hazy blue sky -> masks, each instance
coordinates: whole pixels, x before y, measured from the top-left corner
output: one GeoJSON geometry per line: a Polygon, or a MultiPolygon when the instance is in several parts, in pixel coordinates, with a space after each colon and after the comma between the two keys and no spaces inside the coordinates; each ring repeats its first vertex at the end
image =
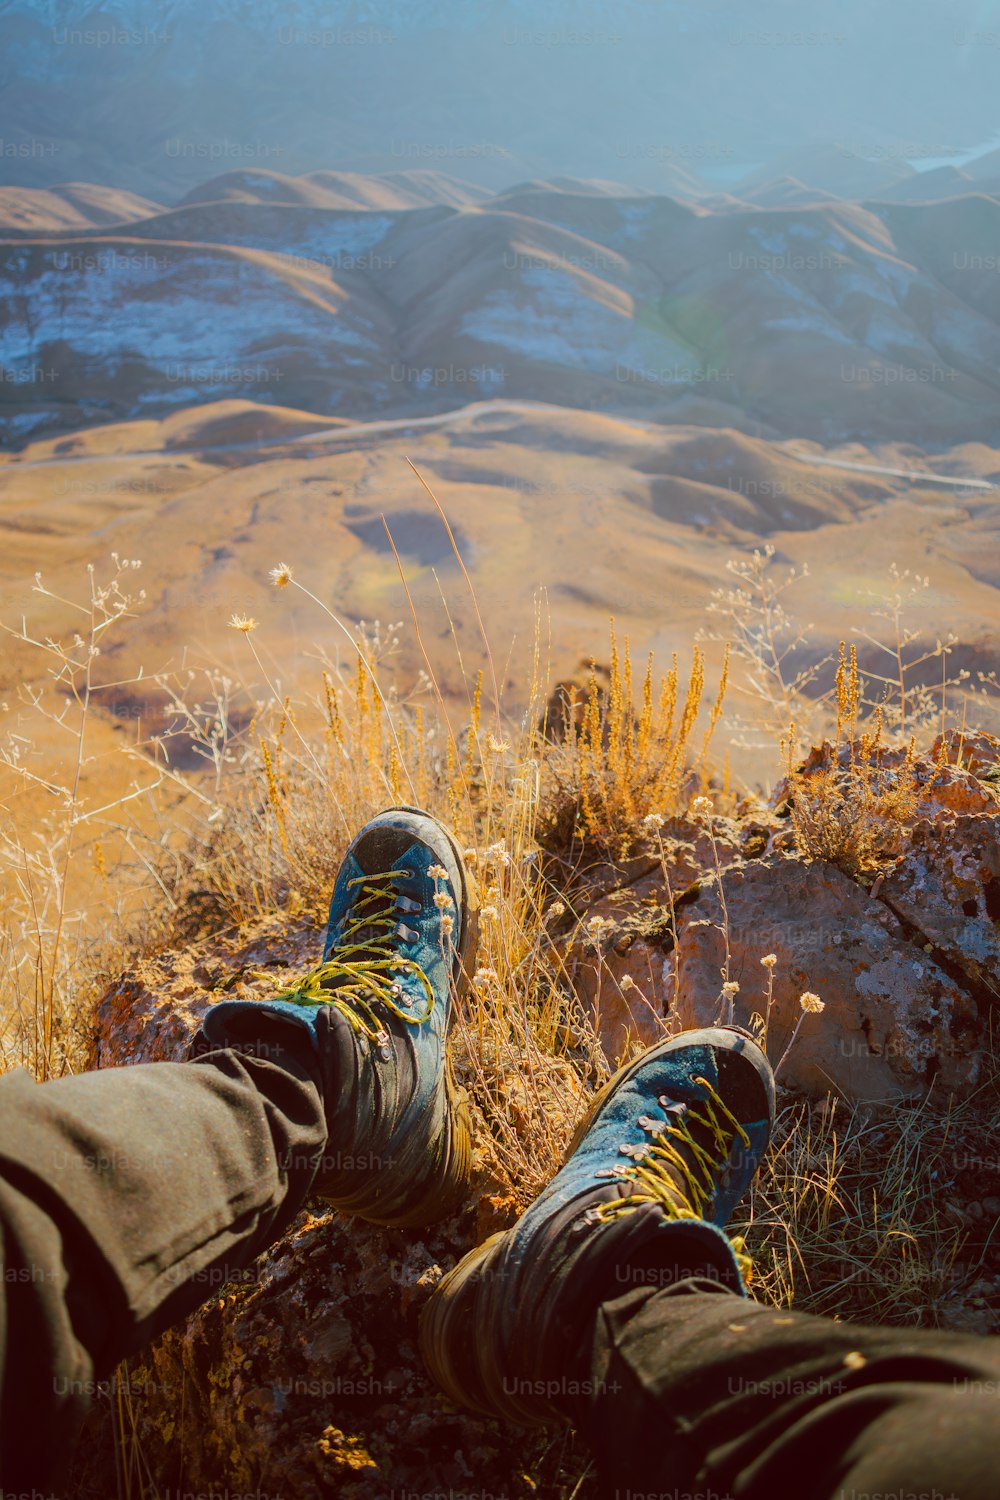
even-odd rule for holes
{"type": "Polygon", "coordinates": [[[623,0],[541,4],[524,0],[385,0],[366,6],[346,0],[105,0],[101,11],[77,0],[0,0],[0,170],[8,183],[89,178],[168,197],[209,176],[247,164],[291,173],[321,167],[378,171],[431,166],[496,188],[530,176],[567,174],[609,177],[668,192],[677,167],[723,182],[746,167],[809,143],[827,143],[883,161],[960,158],[990,142],[1000,127],[1000,4],[993,0],[755,0],[623,0]]]}

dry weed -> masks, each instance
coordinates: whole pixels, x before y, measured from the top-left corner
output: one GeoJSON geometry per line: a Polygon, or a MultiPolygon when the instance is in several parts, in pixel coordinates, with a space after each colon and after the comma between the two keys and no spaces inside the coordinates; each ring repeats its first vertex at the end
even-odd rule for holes
{"type": "Polygon", "coordinates": [[[829,1099],[812,1106],[801,1103],[785,1107],[777,1118],[771,1149],[736,1225],[753,1255],[756,1274],[752,1289],[757,1297],[778,1306],[794,1306],[803,1311],[892,1324],[937,1323],[944,1303],[976,1274],[956,1264],[962,1237],[944,1209],[945,1146],[960,1110],[923,1103],[896,1106],[890,1114],[829,1099]]]}
{"type": "Polygon", "coordinates": [[[615,857],[626,855],[642,835],[642,822],[649,814],[666,814],[678,809],[692,780],[707,781],[706,762],[711,739],[722,713],[728,674],[728,653],[724,661],[718,690],[708,709],[707,723],[698,742],[699,715],[705,687],[705,658],[696,646],[686,686],[681,681],[677,655],[654,691],[654,665],[650,654],[636,695],[629,640],[620,653],[612,621],[608,688],[600,687],[595,665],[577,714],[568,717],[562,738],[544,754],[545,787],[540,832],[545,843],[566,847],[579,840],[615,857]]]}
{"type": "Polygon", "coordinates": [[[785,745],[791,816],[799,848],[805,857],[830,861],[853,877],[876,873],[899,852],[917,802],[919,789],[914,766],[915,749],[912,740],[903,754],[886,755],[881,714],[877,707],[867,726],[860,722],[861,689],[855,649],[852,645],[849,658],[842,642],[836,681],[836,725],[834,743],[822,746],[816,766],[795,766],[796,726],[792,725],[785,745]]]}

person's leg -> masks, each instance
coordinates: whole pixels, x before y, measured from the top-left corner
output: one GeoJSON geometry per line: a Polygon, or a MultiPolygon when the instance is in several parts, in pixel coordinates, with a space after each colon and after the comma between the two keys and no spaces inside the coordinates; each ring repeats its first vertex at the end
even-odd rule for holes
{"type": "Polygon", "coordinates": [[[927,1330],[881,1329],[777,1310],[732,1295],[716,1282],[689,1279],[658,1290],[636,1289],[602,1306],[596,1320],[586,1424],[606,1494],[701,1494],[736,1500],[768,1500],[787,1495],[799,1500],[864,1500],[870,1496],[923,1497],[927,1500],[987,1500],[998,1493],[997,1445],[1000,1438],[1000,1350],[994,1340],[927,1330]]]}
{"type": "Polygon", "coordinates": [[[185,1315],[280,1235],[312,1190],[342,1210],[379,1223],[425,1226],[457,1205],[465,1190],[469,1161],[467,1125],[443,1061],[452,998],[471,959],[475,923],[461,856],[443,825],[414,809],[390,809],[364,827],[349,847],[335,884],[322,963],[304,982],[271,1001],[224,1001],[208,1010],[188,1063],[148,1064],[87,1074],[38,1085],[19,1072],[0,1080],[0,1485],[15,1491],[46,1483],[57,1459],[69,1460],[73,1429],[95,1386],[120,1360],[185,1315]]]}
{"type": "Polygon", "coordinates": [[[525,1425],[572,1420],[593,1445],[603,1492],[620,1500],[657,1496],[691,1500],[905,1500],[978,1500],[998,1493],[994,1452],[1000,1432],[1000,1352],[993,1343],[964,1336],[867,1328],[766,1308],[747,1297],[742,1250],[722,1232],[766,1148],[773,1108],[773,1080],[766,1060],[752,1040],[728,1027],[684,1033],[624,1067],[597,1097],[558,1174],[514,1227],[473,1250],[443,1279],[421,1318],[421,1345],[431,1372],[453,1402],[525,1425]]]}
{"type": "Polygon", "coordinates": [[[68,1458],[75,1429],[99,1382],[111,1374],[117,1362],[188,1313],[276,1238],[301,1208],[323,1155],[328,1132],[318,1078],[305,1049],[279,1049],[268,1059],[221,1050],[189,1063],[162,1063],[107,1070],[36,1085],[23,1071],[0,1079],[0,1478],[11,1492],[49,1481],[55,1460],[68,1458]]]}

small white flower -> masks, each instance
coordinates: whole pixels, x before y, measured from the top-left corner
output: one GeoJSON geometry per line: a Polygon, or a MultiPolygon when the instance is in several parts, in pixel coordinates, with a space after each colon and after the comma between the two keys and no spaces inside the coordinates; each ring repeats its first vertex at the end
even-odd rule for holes
{"type": "Polygon", "coordinates": [[[825,1004],[819,996],[813,992],[805,991],[800,996],[800,1004],[801,1008],[804,1013],[821,1013],[825,1008],[825,1004]]]}
{"type": "Polygon", "coordinates": [[[452,899],[446,892],[436,892],[433,898],[434,904],[438,909],[443,911],[452,906],[452,899]]]}
{"type": "Polygon", "coordinates": [[[691,806],[691,811],[696,815],[704,814],[709,815],[713,812],[713,805],[710,798],[703,796],[699,796],[693,799],[691,806]]]}
{"type": "Polygon", "coordinates": [[[280,563],[278,566],[270,570],[270,578],[273,585],[280,588],[285,587],[289,584],[292,579],[292,572],[290,566],[285,563],[280,563]]]}
{"type": "Polygon", "coordinates": [[[740,990],[740,986],[738,982],[734,981],[726,981],[722,986],[722,994],[725,996],[735,996],[740,990]]]}
{"type": "Polygon", "coordinates": [[[760,963],[765,967],[772,970],[777,964],[777,957],[773,952],[764,956],[760,959],[760,963]]]}
{"type": "Polygon", "coordinates": [[[442,935],[446,937],[452,933],[454,925],[454,920],[451,915],[442,915],[441,924],[442,935]]]}
{"type": "Polygon", "coordinates": [[[655,813],[650,813],[643,817],[642,822],[642,826],[648,830],[658,830],[664,826],[666,819],[663,814],[655,813]]]}
{"type": "Polygon", "coordinates": [[[447,871],[439,864],[435,864],[428,868],[428,875],[436,881],[447,879],[447,871]]]}
{"type": "Polygon", "coordinates": [[[498,915],[497,909],[493,904],[488,904],[481,907],[480,912],[480,918],[484,921],[498,921],[498,915]]]}

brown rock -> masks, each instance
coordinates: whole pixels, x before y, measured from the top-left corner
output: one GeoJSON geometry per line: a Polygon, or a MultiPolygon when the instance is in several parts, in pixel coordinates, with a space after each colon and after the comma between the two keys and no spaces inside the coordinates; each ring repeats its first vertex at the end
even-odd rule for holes
{"type": "Polygon", "coordinates": [[[723,817],[713,818],[710,831],[706,821],[671,817],[646,842],[642,855],[618,865],[602,864],[588,873],[585,889],[576,899],[577,910],[585,900],[587,913],[570,948],[567,968],[610,1062],[617,1064],[634,1045],[651,1046],[667,1034],[663,1005],[664,963],[673,942],[674,913],[696,898],[704,875],[742,862],[746,848],[765,849],[781,823],[764,812],[748,825],[723,817]]]}
{"type": "Polygon", "coordinates": [[[571,948],[567,963],[567,970],[609,1061],[615,1066],[635,1043],[649,1047],[666,1035],[663,1008],[663,969],[667,950],[671,944],[671,910],[660,870],[608,895],[591,907],[571,948]]]}
{"type": "Polygon", "coordinates": [[[968,814],[983,813],[997,813],[1000,809],[1000,802],[989,784],[982,781],[977,776],[953,766],[937,766],[927,757],[918,757],[916,765],[920,796],[917,806],[917,816],[932,816],[942,810],[968,814]]]}
{"type": "Polygon", "coordinates": [[[996,815],[941,814],[934,820],[921,820],[912,830],[904,856],[880,888],[880,897],[944,957],[961,968],[974,983],[995,992],[1000,973],[1000,931],[996,924],[1000,914],[1000,818],[996,815]]]}
{"type": "Polygon", "coordinates": [[[274,994],[287,977],[302,972],[320,960],[321,934],[313,927],[288,928],[286,919],[273,916],[250,925],[239,934],[217,935],[183,949],[140,961],[108,989],[95,1011],[97,1065],[112,1066],[144,1061],[182,1060],[207,1008],[221,999],[238,997],[262,999],[274,994]]]}
{"type": "Polygon", "coordinates": [[[577,991],[586,1006],[605,1055],[615,1067],[636,1044],[647,1048],[667,1036],[666,1020],[662,1009],[664,953],[640,939],[632,943],[623,955],[615,951],[599,952],[593,944],[587,944],[576,972],[577,991]]]}
{"type": "Polygon", "coordinates": [[[945,1303],[939,1308],[938,1319],[939,1325],[943,1330],[980,1336],[989,1336],[994,1333],[998,1320],[997,1313],[992,1309],[971,1307],[963,1303],[955,1305],[945,1303]]]}
{"type": "Polygon", "coordinates": [[[996,771],[1000,763],[1000,739],[984,731],[961,731],[953,729],[936,738],[929,753],[931,760],[940,760],[961,767],[979,777],[996,771]]]}
{"type": "MultiPolygon", "coordinates": [[[[730,977],[742,985],[735,1004],[735,1021],[747,1025],[754,1011],[763,1011],[767,977],[759,959],[772,951],[777,957],[768,1053],[778,1063],[801,1013],[798,996],[806,989],[818,993],[826,1004],[823,1014],[805,1016],[796,1043],[781,1073],[781,1081],[817,1096],[832,1088],[852,1099],[870,1101],[922,1091],[936,1074],[946,1088],[967,1088],[975,1084],[982,1068],[981,1032],[975,1003],[928,955],[908,941],[903,928],[889,910],[831,865],[773,857],[724,872],[723,881],[731,950],[730,977]]],[[[712,1024],[720,1017],[721,972],[725,961],[724,915],[717,891],[706,885],[697,899],[678,912],[678,947],[666,965],[665,1011],[684,1027],[712,1024]]]]}
{"type": "Polygon", "coordinates": [[[665,887],[662,864],[666,865],[666,879],[675,898],[688,886],[716,868],[716,858],[723,869],[744,855],[746,842],[753,841],[756,849],[766,847],[767,836],[782,825],[768,814],[750,824],[741,824],[734,819],[716,816],[709,821],[679,817],[668,819],[659,832],[659,844],[655,838],[649,840],[649,848],[658,855],[661,842],[665,859],[657,865],[661,888],[665,887]]]}

